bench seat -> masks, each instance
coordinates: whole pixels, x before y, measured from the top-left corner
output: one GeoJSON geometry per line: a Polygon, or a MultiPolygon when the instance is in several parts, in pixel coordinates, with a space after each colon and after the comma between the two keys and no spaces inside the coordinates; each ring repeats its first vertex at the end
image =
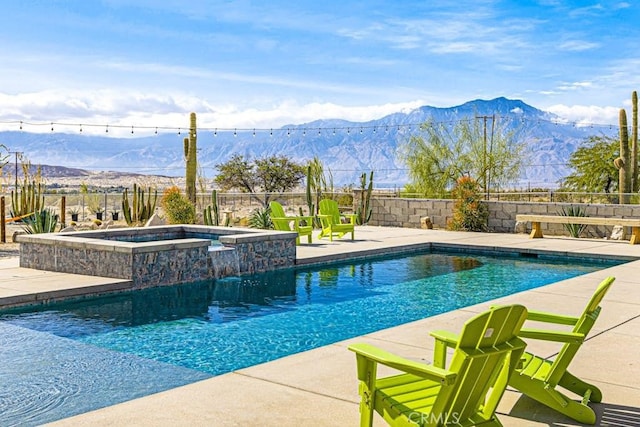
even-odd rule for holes
{"type": "Polygon", "coordinates": [[[640,243],[640,218],[592,217],[579,217],[573,216],[551,215],[517,214],[516,221],[521,222],[532,222],[532,228],[530,238],[543,238],[541,223],[577,224],[594,225],[613,226],[617,225],[631,227],[632,233],[630,240],[630,244],[635,244],[640,243]]]}

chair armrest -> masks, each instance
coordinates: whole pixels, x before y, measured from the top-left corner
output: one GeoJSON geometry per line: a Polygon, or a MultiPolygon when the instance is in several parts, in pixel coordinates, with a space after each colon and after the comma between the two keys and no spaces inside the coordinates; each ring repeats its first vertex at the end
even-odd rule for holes
{"type": "Polygon", "coordinates": [[[412,361],[395,355],[368,344],[353,344],[347,348],[355,353],[359,358],[359,363],[361,358],[393,368],[400,371],[408,373],[427,379],[441,383],[444,385],[451,385],[455,383],[457,374],[453,372],[430,365],[412,361]]]}
{"type": "Polygon", "coordinates": [[[447,353],[447,347],[454,348],[457,346],[459,337],[458,334],[443,330],[438,330],[434,331],[430,331],[430,335],[435,338],[434,357],[433,362],[434,366],[444,369],[446,365],[447,353]]]}
{"type": "Polygon", "coordinates": [[[578,344],[583,342],[585,338],[585,334],[570,332],[533,329],[527,329],[523,328],[518,335],[521,338],[525,338],[541,340],[574,344],[578,344]]]}
{"type": "MultiPolygon", "coordinates": [[[[574,316],[570,316],[551,313],[539,311],[532,310],[528,310],[527,316],[527,320],[531,321],[535,321],[558,324],[569,325],[573,326],[578,322],[579,318],[574,316]]],[[[497,308],[499,306],[491,306],[491,309],[497,308]]]]}
{"type": "Polygon", "coordinates": [[[527,320],[566,325],[574,325],[578,322],[579,318],[577,317],[550,313],[537,311],[528,311],[527,320]]]}
{"type": "Polygon", "coordinates": [[[343,214],[342,216],[348,219],[350,224],[356,225],[356,219],[358,215],[356,214],[343,214]]]}
{"type": "Polygon", "coordinates": [[[271,216],[271,219],[274,220],[280,220],[284,221],[285,220],[290,221],[295,220],[295,217],[277,217],[271,216]]]}

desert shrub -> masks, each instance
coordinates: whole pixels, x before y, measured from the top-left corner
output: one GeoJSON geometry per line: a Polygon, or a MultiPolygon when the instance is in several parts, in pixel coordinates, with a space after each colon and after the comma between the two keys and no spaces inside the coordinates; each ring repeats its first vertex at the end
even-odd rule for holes
{"type": "Polygon", "coordinates": [[[456,181],[456,185],[452,191],[452,195],[455,200],[453,212],[453,218],[448,221],[447,229],[457,231],[486,231],[488,220],[488,206],[482,202],[481,189],[479,184],[472,178],[467,176],[463,176],[456,181]]]}
{"type": "Polygon", "coordinates": [[[195,211],[195,207],[181,191],[175,186],[173,186],[164,190],[161,200],[161,205],[167,217],[168,222],[171,224],[194,224],[196,216],[195,211]]]}
{"type": "MultiPolygon", "coordinates": [[[[560,210],[557,213],[562,216],[581,217],[587,217],[586,210],[579,206],[562,206],[560,210]]],[[[586,229],[587,225],[585,224],[563,224],[563,226],[571,236],[575,238],[579,238],[582,232],[586,229]]]]}
{"type": "Polygon", "coordinates": [[[267,206],[267,208],[258,208],[251,212],[248,220],[248,224],[250,228],[266,229],[272,229],[273,226],[270,215],[270,210],[267,206]]]}
{"type": "Polygon", "coordinates": [[[23,218],[24,225],[23,230],[28,234],[32,234],[49,233],[54,232],[58,222],[58,215],[47,208],[35,212],[30,216],[23,218]]]}

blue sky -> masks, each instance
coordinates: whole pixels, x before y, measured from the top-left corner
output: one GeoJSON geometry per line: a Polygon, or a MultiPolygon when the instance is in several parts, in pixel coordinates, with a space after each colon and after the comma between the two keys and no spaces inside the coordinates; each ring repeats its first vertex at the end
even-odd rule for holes
{"type": "Polygon", "coordinates": [[[0,129],[16,127],[6,121],[105,123],[141,126],[187,126],[187,112],[197,111],[201,126],[228,128],[268,128],[326,118],[342,118],[358,121],[379,118],[390,113],[426,105],[449,107],[474,99],[489,99],[501,96],[519,99],[572,121],[601,124],[616,123],[618,108],[629,106],[631,91],[640,89],[640,60],[639,39],[640,5],[630,1],[564,1],[560,0],[518,1],[339,1],[73,0],[0,0],[2,19],[0,35],[0,129]]]}

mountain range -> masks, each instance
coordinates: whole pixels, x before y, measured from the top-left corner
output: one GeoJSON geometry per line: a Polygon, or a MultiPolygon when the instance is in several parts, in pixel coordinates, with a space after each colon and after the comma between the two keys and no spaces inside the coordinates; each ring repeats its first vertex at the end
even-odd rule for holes
{"type": "MultiPolygon", "coordinates": [[[[513,130],[517,139],[526,143],[529,154],[520,180],[511,186],[518,188],[535,187],[554,188],[559,180],[569,173],[567,163],[571,154],[585,138],[595,133],[593,129],[563,124],[561,118],[533,107],[521,101],[502,98],[490,100],[476,100],[448,108],[426,106],[405,112],[399,112],[368,122],[354,122],[342,120],[320,120],[298,125],[290,125],[268,130],[218,131],[214,129],[198,130],[198,162],[201,174],[209,178],[217,173],[216,165],[224,162],[237,153],[253,158],[283,154],[303,163],[317,155],[326,167],[332,171],[334,182],[338,186],[357,183],[362,172],[375,171],[375,184],[377,188],[401,188],[408,180],[406,167],[398,157],[398,150],[418,128],[420,124],[430,120],[435,123],[452,123],[484,116],[495,117],[504,128],[513,130]]],[[[84,170],[130,172],[152,175],[180,176],[184,174],[183,141],[185,130],[180,133],[160,133],[153,136],[124,138],[64,133],[32,133],[21,131],[0,131],[0,142],[13,152],[22,152],[32,164],[65,166],[70,174],[82,174],[84,170]]],[[[62,173],[60,168],[50,168],[62,173]]],[[[618,132],[616,128],[607,132],[618,132]]]]}

